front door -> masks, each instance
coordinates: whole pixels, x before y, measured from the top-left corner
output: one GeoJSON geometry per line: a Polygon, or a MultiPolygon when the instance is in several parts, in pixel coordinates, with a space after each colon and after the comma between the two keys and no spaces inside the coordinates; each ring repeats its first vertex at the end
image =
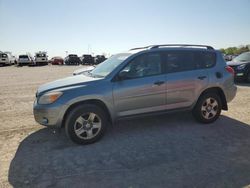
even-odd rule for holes
{"type": "Polygon", "coordinates": [[[151,112],[160,110],[164,110],[165,106],[166,98],[166,89],[165,76],[163,73],[161,53],[147,53],[136,57],[130,62],[129,62],[125,68],[120,71],[126,74],[122,79],[114,82],[113,89],[113,96],[115,108],[119,117],[151,112]]]}

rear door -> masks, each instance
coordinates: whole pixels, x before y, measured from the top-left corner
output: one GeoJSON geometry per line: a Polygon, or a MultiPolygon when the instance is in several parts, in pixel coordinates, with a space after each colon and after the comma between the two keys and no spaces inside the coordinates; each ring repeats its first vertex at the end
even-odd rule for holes
{"type": "Polygon", "coordinates": [[[137,56],[130,62],[129,62],[125,68],[121,70],[127,72],[126,75],[127,75],[125,79],[119,81],[115,81],[113,87],[113,95],[115,107],[118,116],[125,116],[156,111],[165,109],[166,100],[166,96],[165,89],[166,91],[165,76],[163,71],[162,62],[162,57],[160,53],[153,52],[137,56]]]}
{"type": "MultiPolygon", "coordinates": [[[[194,104],[202,91],[207,87],[209,79],[208,76],[207,67],[206,67],[209,62],[205,65],[204,53],[208,53],[203,51],[193,50],[180,50],[176,51],[169,51],[164,54],[166,66],[166,70],[167,74],[166,79],[167,84],[166,89],[166,99],[167,109],[172,109],[189,107],[194,104]]],[[[209,58],[210,64],[215,60],[209,58]]]]}

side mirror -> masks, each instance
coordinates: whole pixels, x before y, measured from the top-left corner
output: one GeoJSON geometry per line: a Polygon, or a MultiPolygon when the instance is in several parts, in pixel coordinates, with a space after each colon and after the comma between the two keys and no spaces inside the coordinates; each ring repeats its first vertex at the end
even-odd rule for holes
{"type": "Polygon", "coordinates": [[[120,80],[121,81],[126,79],[128,74],[128,72],[126,71],[123,71],[119,72],[118,76],[118,80],[120,80]]]}

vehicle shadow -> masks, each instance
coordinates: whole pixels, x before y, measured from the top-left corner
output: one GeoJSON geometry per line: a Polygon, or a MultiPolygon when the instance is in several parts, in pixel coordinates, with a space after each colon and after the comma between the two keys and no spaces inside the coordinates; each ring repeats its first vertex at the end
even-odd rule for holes
{"type": "Polygon", "coordinates": [[[238,86],[250,87],[250,83],[242,82],[236,82],[235,84],[238,86]]]}
{"type": "Polygon", "coordinates": [[[194,121],[188,113],[183,114],[179,113],[123,121],[108,130],[103,139],[94,144],[82,146],[76,145],[68,140],[63,131],[54,133],[50,129],[44,128],[30,135],[21,142],[17,151],[10,165],[9,172],[9,182],[14,187],[133,187],[242,187],[250,184],[249,176],[250,172],[250,126],[234,119],[224,116],[214,123],[210,125],[203,125],[194,121]]]}

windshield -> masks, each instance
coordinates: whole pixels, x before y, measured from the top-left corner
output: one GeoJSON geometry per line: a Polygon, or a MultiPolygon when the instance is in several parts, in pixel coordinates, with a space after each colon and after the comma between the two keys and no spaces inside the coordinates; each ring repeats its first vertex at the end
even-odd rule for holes
{"type": "Polygon", "coordinates": [[[36,54],[36,57],[46,57],[46,54],[36,54]]]}
{"type": "Polygon", "coordinates": [[[108,75],[110,73],[119,65],[131,55],[130,53],[122,53],[120,54],[114,55],[107,59],[107,60],[100,64],[93,70],[90,73],[94,75],[104,77],[108,75]]]}
{"type": "Polygon", "coordinates": [[[250,52],[246,52],[241,54],[240,55],[233,59],[233,61],[237,62],[241,62],[250,61],[250,52]]]}

